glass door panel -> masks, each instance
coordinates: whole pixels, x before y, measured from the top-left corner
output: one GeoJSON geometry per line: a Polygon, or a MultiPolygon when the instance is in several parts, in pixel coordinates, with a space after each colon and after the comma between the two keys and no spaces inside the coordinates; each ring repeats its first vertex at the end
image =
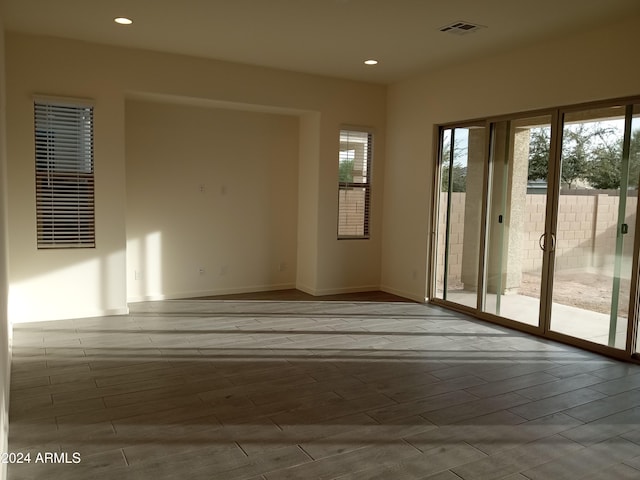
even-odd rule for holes
{"type": "Polygon", "coordinates": [[[539,325],[543,259],[542,241],[544,241],[547,198],[547,184],[550,146],[551,114],[539,117],[492,123],[491,139],[490,176],[484,289],[483,294],[483,311],[534,326],[539,325]]]}
{"type": "Polygon", "coordinates": [[[439,157],[438,159],[440,167],[440,180],[438,186],[439,191],[438,196],[438,213],[436,230],[437,234],[436,241],[436,255],[435,284],[434,297],[440,299],[445,299],[445,278],[447,277],[445,261],[447,251],[446,247],[449,243],[448,235],[447,231],[448,225],[449,201],[450,197],[448,175],[449,155],[451,147],[451,141],[452,129],[442,129],[440,136],[439,157]]]}
{"type": "Polygon", "coordinates": [[[449,128],[441,130],[439,159],[440,163],[439,200],[436,253],[435,290],[435,297],[444,300],[475,308],[477,307],[478,272],[480,248],[483,185],[485,158],[485,128],[481,126],[449,128]]]}
{"type": "Polygon", "coordinates": [[[567,337],[592,343],[595,351],[626,350],[640,358],[640,329],[637,324],[640,286],[638,280],[639,260],[635,237],[640,176],[640,105],[621,105],[616,106],[549,110],[548,114],[440,128],[435,227],[430,293],[433,298],[519,323],[530,332],[534,326],[540,334],[550,338],[567,337]]]}
{"type": "Polygon", "coordinates": [[[621,106],[565,114],[562,135],[560,178],[560,186],[557,209],[557,224],[553,234],[554,260],[550,330],[604,345],[625,349],[637,197],[638,168],[630,165],[631,109],[621,106]],[[629,182],[630,173],[636,180],[629,182]]]}
{"type": "MultiPolygon", "coordinates": [[[[631,126],[629,146],[629,180],[627,202],[626,221],[628,225],[635,225],[637,220],[638,198],[638,192],[640,185],[640,105],[634,105],[631,126]]],[[[631,237],[627,236],[624,244],[623,265],[632,266],[634,259],[634,247],[635,239],[631,237]]],[[[627,272],[623,270],[623,279],[630,282],[633,280],[633,270],[627,272]]],[[[631,314],[637,303],[634,299],[626,297],[629,304],[629,314],[631,314]]],[[[636,352],[640,351],[640,326],[636,330],[638,337],[636,340],[636,352]]],[[[638,312],[633,312],[635,320],[638,323],[638,312]]],[[[625,301],[625,296],[621,296],[621,303],[625,301]]],[[[631,233],[635,233],[634,229],[631,233]]],[[[631,295],[630,291],[627,295],[631,295]]]]}

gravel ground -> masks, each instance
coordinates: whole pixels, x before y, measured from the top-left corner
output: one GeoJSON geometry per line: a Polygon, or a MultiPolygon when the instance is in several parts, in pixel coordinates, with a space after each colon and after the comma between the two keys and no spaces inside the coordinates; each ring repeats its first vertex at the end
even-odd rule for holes
{"type": "MultiPolygon", "coordinates": [[[[553,295],[553,301],[560,304],[572,306],[592,311],[608,314],[611,308],[612,282],[612,277],[605,274],[581,271],[567,271],[555,272],[553,295]]],[[[540,276],[524,273],[521,286],[518,294],[539,298],[540,292],[540,276]]],[[[620,303],[617,314],[626,318],[628,311],[628,303],[630,292],[630,281],[622,278],[620,286],[620,303]]]]}

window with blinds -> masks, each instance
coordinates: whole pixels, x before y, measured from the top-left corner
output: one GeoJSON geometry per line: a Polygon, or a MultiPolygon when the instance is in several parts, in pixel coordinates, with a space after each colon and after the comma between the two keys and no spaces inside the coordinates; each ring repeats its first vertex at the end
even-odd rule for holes
{"type": "Polygon", "coordinates": [[[34,103],[35,129],[37,245],[39,249],[60,248],[95,248],[94,168],[93,149],[93,106],[89,105],[63,101],[41,101],[36,99],[34,103]]]}
{"type": "Polygon", "coordinates": [[[338,239],[369,239],[369,232],[371,188],[370,184],[373,135],[368,131],[340,130],[340,144],[338,161],[339,173],[338,226],[338,239]]]}

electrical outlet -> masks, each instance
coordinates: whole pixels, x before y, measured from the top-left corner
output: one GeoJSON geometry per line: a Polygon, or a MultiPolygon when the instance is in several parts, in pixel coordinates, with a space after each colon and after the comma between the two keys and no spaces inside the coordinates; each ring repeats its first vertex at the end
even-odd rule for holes
{"type": "Polygon", "coordinates": [[[205,268],[203,267],[199,267],[198,271],[200,275],[204,275],[205,273],[205,268]]]}
{"type": "Polygon", "coordinates": [[[222,265],[220,268],[219,272],[220,276],[222,276],[226,275],[228,270],[228,266],[226,265],[222,265]]]}
{"type": "Polygon", "coordinates": [[[287,263],[285,262],[280,262],[278,266],[278,270],[279,272],[283,272],[287,270],[287,263]]]}

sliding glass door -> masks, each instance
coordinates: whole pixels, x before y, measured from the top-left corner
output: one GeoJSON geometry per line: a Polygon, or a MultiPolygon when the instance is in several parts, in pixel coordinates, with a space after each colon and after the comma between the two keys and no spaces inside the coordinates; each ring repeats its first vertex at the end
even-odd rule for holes
{"type": "Polygon", "coordinates": [[[555,243],[551,315],[550,330],[556,332],[618,349],[625,349],[627,338],[638,190],[640,127],[637,107],[622,106],[567,112],[563,117],[556,227],[554,231],[555,243]]]}
{"type": "Polygon", "coordinates": [[[635,353],[640,343],[640,329],[636,328],[638,249],[635,239],[640,165],[640,106],[631,102],[593,108],[570,108],[440,128],[436,212],[434,217],[433,272],[430,295],[435,301],[456,306],[482,317],[581,345],[591,344],[593,349],[609,353],[620,351],[635,353]]]}
{"type": "Polygon", "coordinates": [[[476,125],[463,127],[442,129],[440,140],[440,178],[438,183],[439,195],[439,211],[437,228],[438,232],[436,250],[435,294],[436,298],[475,308],[477,305],[479,248],[480,248],[485,147],[485,127],[476,125]]]}
{"type": "Polygon", "coordinates": [[[491,141],[485,255],[482,311],[536,327],[540,325],[540,308],[544,251],[546,220],[548,171],[550,146],[551,114],[491,123],[491,141]]]}

